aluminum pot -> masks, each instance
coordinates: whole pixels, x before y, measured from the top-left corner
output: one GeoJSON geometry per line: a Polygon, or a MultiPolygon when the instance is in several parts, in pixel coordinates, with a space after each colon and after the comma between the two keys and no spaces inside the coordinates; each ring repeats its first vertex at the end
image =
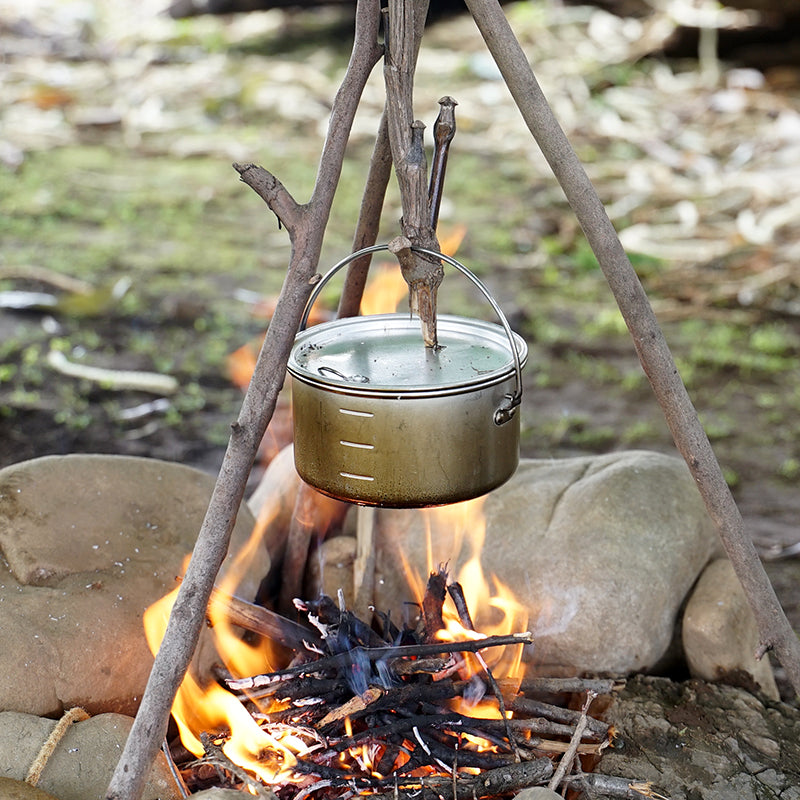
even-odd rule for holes
{"type": "Polygon", "coordinates": [[[339,319],[305,329],[309,311],[324,285],[345,265],[361,255],[388,248],[381,244],[352,253],[333,267],[313,289],[287,367],[293,379],[294,454],[297,471],[304,480],[327,495],[358,504],[397,507],[419,507],[452,503],[479,496],[507,481],[518,465],[520,424],[517,412],[522,392],[521,370],[527,358],[526,341],[512,332],[504,315],[482,282],[463,265],[448,256],[421,248],[413,249],[437,257],[459,270],[482,292],[499,316],[502,325],[442,314],[437,323],[439,349],[425,348],[417,321],[401,313],[339,319]]]}

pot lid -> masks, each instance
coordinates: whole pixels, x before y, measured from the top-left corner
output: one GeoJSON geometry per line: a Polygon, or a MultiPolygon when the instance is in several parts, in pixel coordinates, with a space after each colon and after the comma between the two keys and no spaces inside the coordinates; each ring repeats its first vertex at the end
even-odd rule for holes
{"type": "MultiPolygon", "coordinates": [[[[393,394],[458,391],[468,387],[491,385],[506,379],[515,369],[510,340],[501,326],[483,321],[441,314],[437,321],[438,350],[426,348],[421,337],[418,320],[404,314],[385,314],[340,319],[313,327],[298,334],[288,364],[288,371],[295,377],[308,383],[327,385],[340,391],[361,393],[388,392],[393,394]]],[[[520,336],[512,334],[521,364],[527,359],[527,345],[520,336]]]]}

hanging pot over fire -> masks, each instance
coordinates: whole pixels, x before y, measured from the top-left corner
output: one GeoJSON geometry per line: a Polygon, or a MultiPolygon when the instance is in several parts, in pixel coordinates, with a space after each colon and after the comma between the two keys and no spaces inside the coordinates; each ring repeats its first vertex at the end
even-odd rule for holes
{"type": "Polygon", "coordinates": [[[306,482],[326,494],[353,503],[394,507],[420,507],[458,502],[482,495],[508,480],[519,463],[519,406],[522,393],[521,371],[527,359],[527,344],[513,331],[485,285],[471,271],[449,256],[422,248],[412,249],[438,258],[460,271],[481,291],[499,318],[501,325],[446,314],[438,317],[439,349],[425,348],[416,321],[401,313],[344,318],[306,329],[308,314],[324,286],[341,269],[357,257],[389,248],[382,244],[354,252],[330,269],[312,291],[287,367],[293,379],[294,454],[297,471],[306,482]]]}

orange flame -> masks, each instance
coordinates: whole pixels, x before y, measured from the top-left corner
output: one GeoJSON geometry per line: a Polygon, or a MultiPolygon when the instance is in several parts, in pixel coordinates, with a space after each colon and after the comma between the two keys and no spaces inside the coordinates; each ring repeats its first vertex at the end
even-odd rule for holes
{"type": "MultiPolygon", "coordinates": [[[[178,726],[181,740],[188,750],[200,757],[205,752],[198,736],[202,732],[230,731],[231,736],[222,749],[232,761],[252,771],[267,783],[275,782],[282,774],[290,770],[295,762],[294,754],[277,739],[261,728],[234,695],[212,682],[203,687],[189,671],[182,683],[173,705],[172,714],[178,726]],[[264,757],[271,753],[271,758],[264,757]]],[[[146,609],[144,621],[149,648],[155,653],[160,645],[169,615],[177,595],[177,589],[146,609]]]]}
{"type": "MultiPolygon", "coordinates": [[[[202,732],[231,734],[223,746],[224,753],[235,763],[251,771],[266,783],[291,780],[291,770],[296,761],[295,755],[306,748],[302,740],[293,730],[283,728],[271,730],[261,728],[236,696],[212,681],[202,684],[189,669],[178,691],[172,710],[184,746],[198,757],[205,753],[199,737],[202,732]]],[[[221,606],[212,602],[208,610],[215,647],[225,666],[233,676],[248,676],[272,670],[272,644],[265,640],[255,647],[243,641],[230,624],[221,606]]],[[[177,589],[147,608],[144,615],[144,626],[149,648],[155,654],[160,646],[177,593],[177,589]]],[[[253,535],[247,544],[237,555],[219,586],[220,594],[235,594],[235,589],[241,582],[254,549],[263,546],[259,535],[253,535]]],[[[257,525],[256,534],[262,530],[257,525]]],[[[274,511],[279,507],[276,500],[274,511]]]]}
{"type": "MultiPolygon", "coordinates": [[[[443,641],[476,640],[493,635],[505,635],[526,630],[528,621],[527,609],[514,597],[513,592],[493,575],[487,579],[482,568],[481,555],[485,539],[485,517],[482,510],[485,497],[480,497],[472,500],[428,510],[424,512],[428,518],[428,569],[434,571],[432,540],[444,541],[449,537],[440,535],[444,530],[450,533],[451,548],[443,560],[450,563],[463,562],[455,578],[462,588],[467,607],[474,616],[473,622],[475,630],[467,629],[460,619],[454,605],[449,600],[445,606],[443,615],[445,627],[438,635],[443,641]]],[[[479,668],[472,662],[467,673],[461,676],[466,679],[485,667],[490,667],[497,677],[508,678],[521,677],[522,669],[521,663],[522,651],[518,646],[487,650],[479,657],[486,660],[479,668]]]]}
{"type": "MultiPolygon", "coordinates": [[[[292,771],[297,759],[318,743],[311,732],[286,724],[269,723],[270,712],[281,707],[271,701],[258,700],[265,722],[257,722],[235,695],[211,681],[204,685],[190,672],[182,683],[172,709],[184,746],[194,754],[202,756],[201,732],[221,736],[226,756],[268,784],[303,782],[303,776],[292,771]]],[[[425,511],[428,524],[428,572],[435,569],[433,541],[449,540],[446,558],[461,565],[456,578],[461,585],[468,608],[476,612],[474,631],[463,624],[450,598],[442,609],[445,626],[439,637],[444,641],[479,640],[486,637],[523,631],[527,624],[527,614],[508,588],[494,578],[486,580],[479,560],[485,537],[482,508],[483,498],[425,511]]],[[[257,647],[242,640],[226,619],[222,606],[211,603],[209,612],[216,649],[233,677],[253,676],[274,669],[269,641],[257,647]]],[[[462,657],[454,667],[463,681],[490,669],[496,679],[521,678],[521,648],[492,648],[462,657]]],[[[157,652],[177,593],[177,589],[148,608],[145,614],[145,628],[150,649],[157,652]]],[[[376,769],[386,749],[382,743],[360,744],[341,754],[341,761],[353,769],[381,778],[376,769]]],[[[219,587],[220,593],[234,594],[255,547],[261,547],[262,524],[237,556],[219,587]]],[[[491,695],[471,701],[459,699],[451,703],[454,709],[466,715],[497,718],[501,715],[491,695]]],[[[489,751],[495,745],[478,737],[463,737],[463,748],[489,751]]],[[[421,601],[425,589],[420,575],[408,575],[421,601]]],[[[435,764],[418,770],[420,776],[441,771],[435,764]]],[[[398,768],[409,757],[400,752],[392,769],[398,768]]],[[[271,511],[277,513],[281,498],[275,497],[271,511]]],[[[350,736],[349,718],[345,723],[350,736]]]]}

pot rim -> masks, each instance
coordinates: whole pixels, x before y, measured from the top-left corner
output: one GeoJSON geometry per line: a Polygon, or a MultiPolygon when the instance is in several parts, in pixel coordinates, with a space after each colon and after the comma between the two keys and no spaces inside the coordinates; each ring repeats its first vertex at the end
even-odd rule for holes
{"type": "MultiPolygon", "coordinates": [[[[502,326],[487,321],[451,315],[440,315],[438,321],[441,337],[445,344],[440,353],[446,353],[448,336],[455,346],[464,346],[463,341],[492,344],[495,361],[501,354],[507,356],[507,361],[471,378],[455,377],[444,369],[433,368],[428,375],[442,377],[442,383],[430,382],[412,386],[402,380],[396,383],[383,382],[370,384],[367,376],[356,374],[346,375],[325,364],[317,366],[317,371],[312,371],[308,360],[321,353],[333,343],[352,349],[365,344],[365,338],[370,337],[381,347],[386,349],[387,333],[390,340],[394,333],[412,335],[418,333],[418,322],[408,314],[395,313],[336,319],[302,331],[297,336],[286,368],[293,378],[311,386],[349,396],[403,399],[419,399],[463,394],[504,383],[526,364],[528,352],[527,342],[513,331],[511,340],[502,326]],[[512,341],[516,349],[516,359],[512,353],[512,341]]],[[[454,373],[471,366],[455,364],[449,371],[454,373]]]]}

